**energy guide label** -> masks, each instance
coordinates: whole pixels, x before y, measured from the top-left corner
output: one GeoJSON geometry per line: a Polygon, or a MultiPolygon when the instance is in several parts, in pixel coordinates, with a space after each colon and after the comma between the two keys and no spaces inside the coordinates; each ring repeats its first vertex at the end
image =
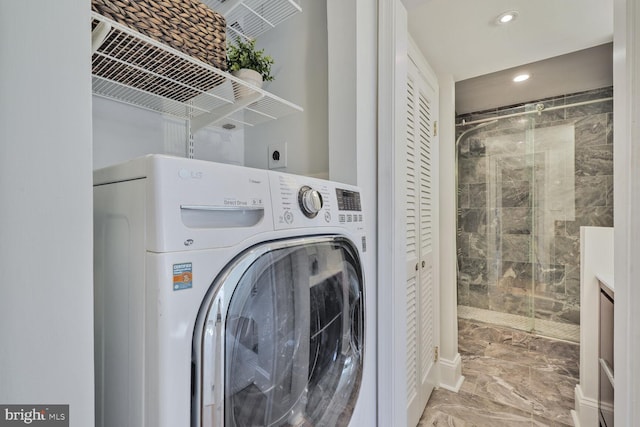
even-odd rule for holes
{"type": "Polygon", "coordinates": [[[182,263],[178,264],[173,264],[173,289],[174,291],[192,288],[192,263],[182,263]]]}

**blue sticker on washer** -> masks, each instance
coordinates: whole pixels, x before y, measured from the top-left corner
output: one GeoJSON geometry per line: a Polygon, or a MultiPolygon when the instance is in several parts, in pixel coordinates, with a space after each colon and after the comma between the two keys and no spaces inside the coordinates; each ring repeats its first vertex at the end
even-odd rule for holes
{"type": "Polygon", "coordinates": [[[192,288],[192,263],[182,263],[178,264],[173,264],[173,291],[192,288]]]}

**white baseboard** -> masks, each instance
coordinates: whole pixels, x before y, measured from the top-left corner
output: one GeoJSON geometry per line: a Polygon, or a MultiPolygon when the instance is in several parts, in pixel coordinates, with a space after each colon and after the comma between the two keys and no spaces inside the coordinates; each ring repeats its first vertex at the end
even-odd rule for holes
{"type": "Polygon", "coordinates": [[[595,399],[585,397],[579,384],[575,388],[575,411],[571,411],[573,420],[576,427],[599,427],[598,406],[598,401],[595,399]]]}
{"type": "Polygon", "coordinates": [[[443,359],[439,359],[440,371],[440,382],[439,387],[452,391],[457,393],[462,385],[465,378],[461,375],[462,360],[458,352],[453,360],[443,359]]]}
{"type": "Polygon", "coordinates": [[[570,411],[574,425],[574,427],[581,427],[581,425],[578,414],[577,413],[574,409],[570,411]]]}

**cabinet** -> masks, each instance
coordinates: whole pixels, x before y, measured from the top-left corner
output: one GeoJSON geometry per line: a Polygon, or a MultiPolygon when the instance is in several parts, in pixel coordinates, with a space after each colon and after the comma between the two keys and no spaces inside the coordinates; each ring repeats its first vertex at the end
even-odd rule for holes
{"type": "Polygon", "coordinates": [[[605,427],[614,427],[614,422],[614,337],[614,291],[608,283],[599,278],[600,289],[599,310],[599,358],[599,412],[600,426],[605,427]]]}
{"type": "MultiPolygon", "coordinates": [[[[208,64],[200,61],[105,17],[92,12],[92,86],[94,95],[186,120],[189,131],[188,140],[192,133],[204,127],[212,125],[230,129],[256,125],[294,113],[302,111],[301,107],[245,82],[208,64]]],[[[274,16],[278,11],[271,10],[281,1],[264,2],[252,6],[261,12],[259,20],[266,25],[265,16],[275,20],[274,16]]],[[[252,5],[251,1],[240,2],[227,0],[229,12],[245,10],[252,5]]],[[[218,1],[206,0],[216,10],[218,1]]],[[[243,22],[252,20],[243,16],[243,22]]],[[[230,23],[239,22],[239,17],[230,23]]]]}

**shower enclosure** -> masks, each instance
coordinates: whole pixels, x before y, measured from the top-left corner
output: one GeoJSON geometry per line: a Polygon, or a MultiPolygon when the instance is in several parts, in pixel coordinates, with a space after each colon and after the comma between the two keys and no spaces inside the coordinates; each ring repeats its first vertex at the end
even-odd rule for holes
{"type": "Polygon", "coordinates": [[[574,341],[579,341],[580,289],[580,226],[613,226],[612,87],[543,100],[524,105],[457,117],[457,160],[458,206],[457,218],[458,292],[459,316],[539,333],[543,335],[574,341]]]}

